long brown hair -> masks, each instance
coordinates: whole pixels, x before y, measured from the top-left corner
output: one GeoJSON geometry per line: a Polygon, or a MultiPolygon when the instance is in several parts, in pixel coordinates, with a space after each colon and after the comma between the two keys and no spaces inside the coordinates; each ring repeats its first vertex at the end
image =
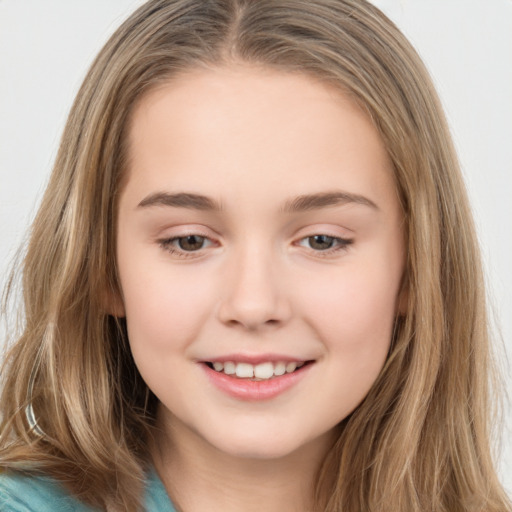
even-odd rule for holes
{"type": "Polygon", "coordinates": [[[111,511],[140,511],[143,476],[148,464],[148,444],[154,424],[156,400],[138,374],[128,349],[124,321],[108,314],[105,304],[118,294],[115,256],[117,200],[127,165],[126,133],[133,107],[145,92],[183,71],[196,67],[246,62],[290,72],[306,73],[337,86],[365,109],[381,135],[394,166],[397,189],[404,212],[408,251],[404,285],[407,289],[407,314],[397,319],[392,346],[386,365],[363,403],[343,423],[341,435],[319,472],[315,498],[318,511],[384,511],[410,512],[505,511],[511,506],[496,478],[490,444],[495,395],[482,272],[473,223],[459,167],[439,101],[424,66],[404,36],[377,8],[362,0],[151,0],[138,9],[113,35],[91,67],[69,115],[51,179],[32,229],[22,272],[24,326],[8,354],[3,372],[0,466],[42,472],[58,479],[86,503],[111,511]]]}

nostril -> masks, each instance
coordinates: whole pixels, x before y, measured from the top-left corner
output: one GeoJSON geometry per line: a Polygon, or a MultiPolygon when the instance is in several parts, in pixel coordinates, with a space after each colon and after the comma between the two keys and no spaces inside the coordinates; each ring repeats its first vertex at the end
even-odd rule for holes
{"type": "Polygon", "coordinates": [[[278,285],[278,280],[267,276],[261,276],[257,283],[252,278],[249,282],[241,276],[236,282],[226,285],[225,294],[220,300],[218,304],[217,314],[222,323],[231,327],[244,327],[249,330],[255,330],[265,327],[276,327],[283,324],[290,318],[291,310],[288,294],[283,292],[278,285]]]}
{"type": "Polygon", "coordinates": [[[228,326],[235,327],[239,326],[251,331],[260,329],[265,326],[269,327],[273,327],[278,326],[281,322],[280,320],[272,318],[267,320],[260,320],[256,318],[246,316],[248,317],[237,319],[231,319],[225,322],[228,326]]]}

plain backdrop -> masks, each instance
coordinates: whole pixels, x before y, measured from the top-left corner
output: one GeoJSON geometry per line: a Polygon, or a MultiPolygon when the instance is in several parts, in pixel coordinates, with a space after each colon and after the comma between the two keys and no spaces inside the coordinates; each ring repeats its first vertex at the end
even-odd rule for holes
{"type": "MultiPolygon", "coordinates": [[[[506,372],[506,385],[511,388],[510,362],[512,354],[512,0],[372,0],[393,19],[415,45],[431,72],[445,108],[459,154],[477,222],[489,285],[489,294],[502,341],[497,340],[500,361],[506,372]]],[[[0,286],[4,285],[9,265],[25,236],[47,181],[68,110],[89,65],[107,38],[119,24],[142,1],[133,0],[0,0],[0,286]]],[[[501,452],[500,475],[508,491],[512,495],[512,411],[509,403],[501,452]]]]}

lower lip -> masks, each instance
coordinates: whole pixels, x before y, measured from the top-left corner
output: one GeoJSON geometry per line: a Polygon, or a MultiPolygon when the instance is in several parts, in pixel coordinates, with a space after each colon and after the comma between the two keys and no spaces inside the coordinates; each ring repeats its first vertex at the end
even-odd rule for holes
{"type": "Polygon", "coordinates": [[[274,398],[285,392],[297,384],[305,377],[313,363],[306,364],[292,373],[277,376],[267,380],[255,381],[247,379],[236,378],[214,370],[202,362],[201,365],[204,369],[210,381],[220,390],[230,396],[245,401],[260,401],[269,400],[274,398]]]}

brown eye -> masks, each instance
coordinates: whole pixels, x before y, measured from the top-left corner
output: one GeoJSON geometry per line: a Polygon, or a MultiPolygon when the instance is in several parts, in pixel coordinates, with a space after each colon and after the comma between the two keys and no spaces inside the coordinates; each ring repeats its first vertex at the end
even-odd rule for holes
{"type": "Polygon", "coordinates": [[[180,237],[176,239],[178,247],[184,251],[195,251],[199,250],[204,247],[205,237],[197,235],[188,235],[190,236],[180,237]]]}
{"type": "Polygon", "coordinates": [[[349,245],[353,243],[353,239],[348,239],[322,234],[317,234],[301,239],[298,243],[299,246],[305,247],[311,251],[324,255],[330,255],[347,249],[349,245]]]}
{"type": "Polygon", "coordinates": [[[315,235],[307,238],[310,247],[315,250],[327,250],[333,247],[334,244],[337,239],[333,237],[326,235],[315,235]]]}
{"type": "Polygon", "coordinates": [[[216,245],[209,237],[196,234],[189,234],[191,235],[180,236],[158,240],[159,246],[166,251],[177,257],[195,257],[203,255],[204,251],[215,246],[216,245]]]}

